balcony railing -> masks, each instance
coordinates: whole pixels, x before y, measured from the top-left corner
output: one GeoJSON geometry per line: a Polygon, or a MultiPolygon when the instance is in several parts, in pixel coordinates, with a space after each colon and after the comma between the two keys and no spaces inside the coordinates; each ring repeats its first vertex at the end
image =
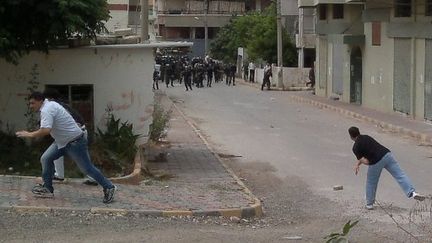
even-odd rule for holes
{"type": "MultiPolygon", "coordinates": [[[[245,1],[209,1],[208,14],[241,14],[245,13],[245,1]]],[[[174,8],[165,7],[168,9],[160,9],[156,12],[159,14],[200,14],[204,13],[205,5],[204,1],[186,0],[184,7],[178,8],[180,7],[174,8]]]]}

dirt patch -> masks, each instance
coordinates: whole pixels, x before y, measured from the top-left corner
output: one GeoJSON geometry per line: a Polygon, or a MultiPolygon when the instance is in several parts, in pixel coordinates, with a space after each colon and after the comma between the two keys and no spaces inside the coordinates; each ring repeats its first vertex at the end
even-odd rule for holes
{"type": "Polygon", "coordinates": [[[314,242],[324,241],[323,237],[334,232],[341,232],[343,225],[349,221],[360,220],[358,224],[351,231],[349,235],[351,242],[407,242],[411,238],[397,228],[395,224],[378,222],[366,216],[370,212],[365,210],[358,214],[349,212],[349,205],[340,204],[323,197],[313,194],[309,189],[306,183],[299,177],[292,177],[280,178],[275,175],[276,170],[268,163],[262,162],[242,162],[232,159],[224,159],[226,164],[240,177],[249,188],[263,203],[265,215],[263,219],[269,224],[275,227],[288,227],[289,231],[297,235],[302,235],[303,240],[314,242]]]}

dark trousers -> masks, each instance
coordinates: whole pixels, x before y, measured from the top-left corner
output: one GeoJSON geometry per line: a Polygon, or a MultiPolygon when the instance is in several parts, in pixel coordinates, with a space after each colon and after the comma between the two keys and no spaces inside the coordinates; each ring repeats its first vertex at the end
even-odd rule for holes
{"type": "Polygon", "coordinates": [[[250,82],[254,82],[255,74],[255,70],[249,70],[249,80],[250,82]]]}
{"type": "Polygon", "coordinates": [[[191,78],[189,77],[184,79],[186,90],[186,91],[191,90],[192,90],[192,85],[191,78]]]}
{"type": "Polygon", "coordinates": [[[263,84],[262,82],[261,90],[263,90],[264,86],[268,85],[267,86],[267,89],[270,90],[270,79],[266,78],[264,79],[263,80],[263,84]]]}

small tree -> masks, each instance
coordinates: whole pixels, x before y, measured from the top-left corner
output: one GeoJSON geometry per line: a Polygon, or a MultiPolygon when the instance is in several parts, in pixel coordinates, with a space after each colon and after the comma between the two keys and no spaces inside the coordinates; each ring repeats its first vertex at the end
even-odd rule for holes
{"type": "Polygon", "coordinates": [[[19,58],[31,50],[38,50],[47,53],[50,47],[63,43],[72,37],[86,37],[94,38],[96,33],[102,32],[105,28],[103,22],[109,20],[109,15],[108,6],[106,0],[7,0],[3,0],[0,6],[0,58],[5,58],[7,62],[17,63],[19,58]]]}
{"type": "MultiPolygon", "coordinates": [[[[251,60],[263,59],[272,63],[277,63],[277,45],[276,10],[275,6],[273,3],[261,13],[257,12],[251,12],[244,16],[237,17],[232,19],[229,24],[221,28],[215,40],[211,43],[210,50],[212,55],[217,59],[223,60],[231,62],[235,62],[237,54],[237,47],[245,47],[251,60]]],[[[294,66],[297,62],[297,54],[296,49],[289,36],[287,31],[283,30],[283,63],[287,66],[294,66]]]]}

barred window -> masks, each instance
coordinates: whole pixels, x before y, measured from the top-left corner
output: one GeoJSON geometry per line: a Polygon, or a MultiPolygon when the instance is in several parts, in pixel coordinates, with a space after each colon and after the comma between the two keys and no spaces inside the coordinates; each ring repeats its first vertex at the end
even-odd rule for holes
{"type": "Polygon", "coordinates": [[[343,19],[344,17],[344,5],[342,4],[334,4],[333,7],[333,19],[343,19]]]}
{"type": "Polygon", "coordinates": [[[411,0],[396,0],[394,1],[395,13],[394,17],[411,17],[412,11],[412,4],[411,0]]]}
{"type": "Polygon", "coordinates": [[[323,4],[319,5],[319,19],[322,20],[326,20],[327,18],[327,5],[323,4]]]}
{"type": "Polygon", "coordinates": [[[425,11],[425,16],[432,16],[432,0],[426,0],[425,11]]]}

